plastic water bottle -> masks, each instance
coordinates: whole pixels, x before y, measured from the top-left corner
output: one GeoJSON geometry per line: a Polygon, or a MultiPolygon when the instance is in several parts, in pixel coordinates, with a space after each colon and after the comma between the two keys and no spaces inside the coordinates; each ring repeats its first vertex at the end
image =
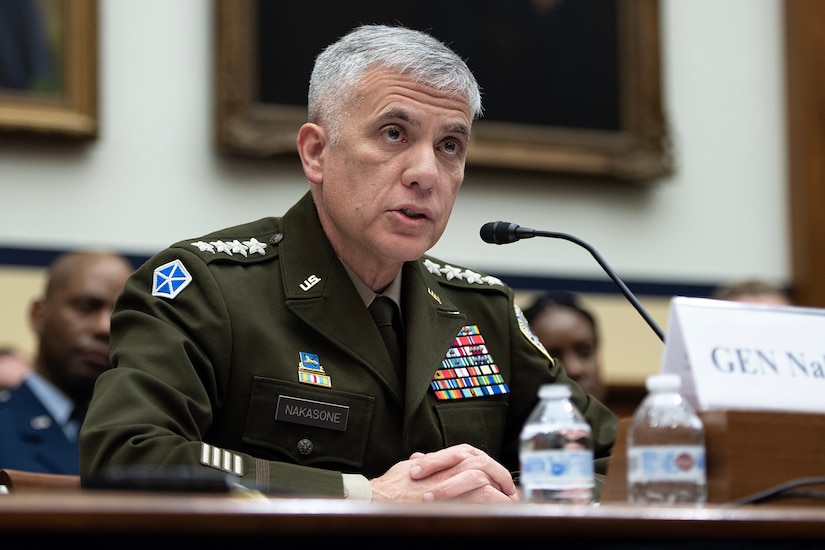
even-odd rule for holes
{"type": "Polygon", "coordinates": [[[627,434],[627,490],[628,502],[635,503],[667,504],[682,503],[705,503],[707,494],[705,450],[705,435],[703,423],[689,403],[680,395],[681,381],[680,375],[663,373],[649,376],[645,382],[648,393],[635,412],[627,434]]]}
{"type": "Polygon", "coordinates": [[[547,384],[540,387],[538,394],[540,400],[523,427],[520,438],[520,481],[523,499],[528,502],[540,502],[574,504],[588,504],[593,501],[594,487],[593,442],[590,426],[570,400],[571,388],[564,384],[547,384]]]}

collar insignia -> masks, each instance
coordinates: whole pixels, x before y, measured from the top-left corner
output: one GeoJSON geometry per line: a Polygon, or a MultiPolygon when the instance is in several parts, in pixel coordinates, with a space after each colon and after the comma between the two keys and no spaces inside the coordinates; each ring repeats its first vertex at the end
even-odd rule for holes
{"type": "Polygon", "coordinates": [[[31,418],[30,423],[31,428],[35,430],[44,430],[49,428],[52,424],[52,419],[47,415],[39,415],[31,418]]]}

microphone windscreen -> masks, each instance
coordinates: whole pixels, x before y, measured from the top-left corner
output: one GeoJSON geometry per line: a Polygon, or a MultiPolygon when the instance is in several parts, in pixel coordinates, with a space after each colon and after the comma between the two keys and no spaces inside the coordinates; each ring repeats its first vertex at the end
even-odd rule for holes
{"type": "Polygon", "coordinates": [[[519,240],[520,236],[517,232],[519,228],[518,224],[500,221],[486,223],[482,227],[480,233],[483,240],[488,243],[501,244],[507,244],[519,240]]]}
{"type": "Polygon", "coordinates": [[[481,227],[480,231],[480,235],[483,241],[492,244],[496,244],[495,235],[495,231],[497,224],[502,222],[487,222],[481,227]]]}

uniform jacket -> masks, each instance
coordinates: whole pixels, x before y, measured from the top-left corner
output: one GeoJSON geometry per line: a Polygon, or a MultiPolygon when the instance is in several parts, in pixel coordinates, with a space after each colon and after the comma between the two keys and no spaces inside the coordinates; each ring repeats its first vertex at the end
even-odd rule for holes
{"type": "Polygon", "coordinates": [[[406,335],[406,380],[403,393],[386,348],[368,311],[323,232],[309,192],[281,218],[264,219],[175,244],[150,259],[129,279],[113,313],[110,345],[114,368],[100,375],[81,433],[81,477],[99,474],[108,466],[139,464],[174,466],[201,464],[235,473],[260,490],[343,495],[342,473],[359,473],[373,478],[416,451],[426,452],[465,442],[484,450],[514,472],[518,470],[518,436],[524,422],[536,403],[540,384],[562,381],[572,385],[574,402],[594,427],[596,471],[604,474],[619,422],[605,406],[586,395],[542,349],[515,307],[512,290],[495,278],[427,256],[403,266],[402,305],[406,335]],[[458,335],[465,327],[476,328],[509,393],[439,400],[432,383],[458,335]],[[300,378],[299,363],[306,357],[319,375],[300,378]]]}
{"type": "Polygon", "coordinates": [[[77,475],[79,471],[78,457],[79,453],[78,443],[67,438],[60,424],[53,418],[24,381],[20,386],[13,390],[0,390],[0,468],[16,469],[34,472],[77,475]]]}

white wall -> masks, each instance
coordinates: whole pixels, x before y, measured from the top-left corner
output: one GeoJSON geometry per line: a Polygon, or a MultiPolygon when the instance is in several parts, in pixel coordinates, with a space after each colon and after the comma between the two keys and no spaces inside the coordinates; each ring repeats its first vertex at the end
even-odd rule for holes
{"type": "MultiPolygon", "coordinates": [[[[596,246],[625,279],[703,282],[757,275],[787,283],[790,269],[786,177],[781,11],[781,0],[661,0],[664,98],[675,146],[677,174],[643,189],[621,184],[575,184],[558,177],[505,178],[471,174],[461,192],[450,227],[434,252],[448,259],[485,269],[551,276],[604,276],[589,254],[568,242],[534,239],[500,247],[484,244],[477,236],[483,222],[501,219],[532,227],[572,233],[596,246]]],[[[213,32],[212,3],[202,0],[101,0],[100,26],[101,130],[98,140],[79,149],[0,142],[0,246],[51,248],[79,245],[103,245],[146,255],[173,241],[267,215],[279,215],[307,189],[297,161],[290,167],[218,157],[212,144],[212,76],[213,32]]]]}

